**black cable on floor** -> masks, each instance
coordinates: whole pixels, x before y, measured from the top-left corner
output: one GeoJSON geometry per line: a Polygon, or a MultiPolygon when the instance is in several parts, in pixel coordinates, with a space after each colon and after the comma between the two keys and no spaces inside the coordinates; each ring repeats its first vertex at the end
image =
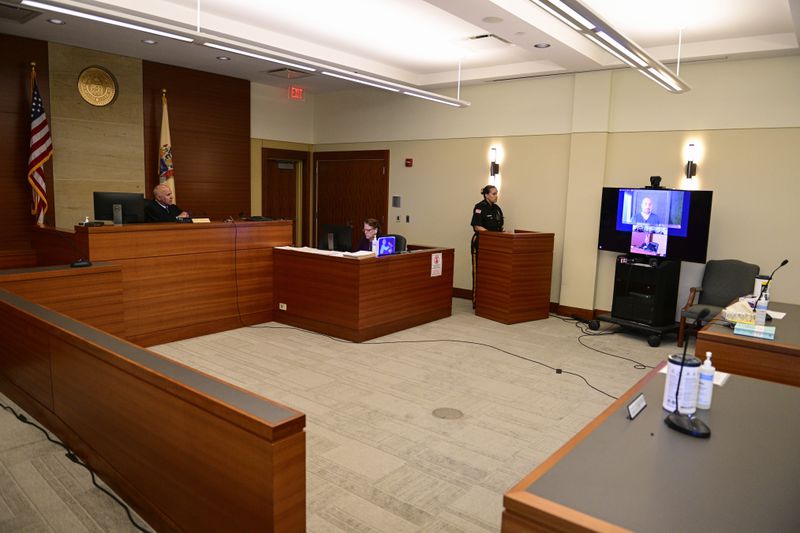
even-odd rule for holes
{"type": "Polygon", "coordinates": [[[489,344],[473,341],[454,339],[401,340],[395,341],[380,341],[356,343],[352,341],[341,339],[328,335],[291,326],[280,326],[258,325],[256,326],[247,326],[255,329],[289,329],[325,337],[334,341],[347,344],[372,345],[397,344],[430,343],[447,343],[468,344],[480,346],[493,349],[516,358],[524,360],[541,366],[553,371],[557,374],[566,374],[574,376],[584,381],[588,387],[615,400],[618,398],[594,386],[582,375],[569,371],[554,367],[540,361],[516,354],[495,346],[489,344]]]}
{"type": "Polygon", "coordinates": [[[11,407],[0,402],[0,407],[10,412],[20,421],[36,428],[42,432],[47,440],[63,448],[66,452],[66,457],[76,464],[80,465],[90,473],[93,485],[110,497],[124,509],[131,524],[137,529],[145,533],[151,533],[149,530],[142,527],[135,521],[128,506],[124,502],[111,492],[98,484],[96,480],[95,473],[89,466],[81,461],[65,444],[58,440],[52,438],[47,430],[38,424],[29,420],[25,415],[18,413],[11,407]]]}
{"type": "Polygon", "coordinates": [[[603,336],[616,334],[622,331],[622,328],[611,329],[596,331],[591,331],[586,329],[581,321],[574,318],[570,318],[550,313],[550,316],[568,323],[573,323],[583,333],[576,338],[577,342],[586,348],[610,357],[628,361],[634,363],[633,368],[639,370],[652,369],[653,367],[636,360],[623,356],[603,351],[588,345],[581,340],[586,337],[603,336]]]}

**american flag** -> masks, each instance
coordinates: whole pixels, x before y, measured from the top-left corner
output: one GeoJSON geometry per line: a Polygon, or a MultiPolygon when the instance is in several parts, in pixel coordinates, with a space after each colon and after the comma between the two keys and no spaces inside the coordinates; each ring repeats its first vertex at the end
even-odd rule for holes
{"type": "Polygon", "coordinates": [[[46,161],[50,159],[53,153],[52,141],[42,99],[36,83],[35,71],[32,71],[31,131],[30,148],[27,177],[32,189],[32,203],[31,214],[36,215],[38,224],[43,224],[48,205],[45,182],[42,168],[46,161]]]}

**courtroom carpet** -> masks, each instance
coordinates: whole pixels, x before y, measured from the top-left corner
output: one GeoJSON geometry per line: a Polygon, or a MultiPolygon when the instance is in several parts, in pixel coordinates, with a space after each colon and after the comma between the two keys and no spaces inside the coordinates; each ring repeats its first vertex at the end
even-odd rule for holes
{"type": "MultiPolygon", "coordinates": [[[[474,316],[469,300],[453,299],[454,316],[357,345],[272,323],[156,346],[151,350],[306,413],[307,449],[307,529],[311,532],[499,532],[503,494],[614,401],[580,379],[519,358],[526,358],[579,374],[594,387],[618,397],[647,373],[630,362],[592,351],[579,344],[576,325],[555,318],[508,326],[474,316]],[[431,413],[441,407],[459,409],[463,418],[439,419],[431,413]]],[[[34,429],[15,421],[9,413],[0,411],[0,531],[135,531],[120,508],[91,485],[88,477],[34,429]]],[[[650,348],[641,336],[618,334],[582,339],[589,346],[653,366],[677,350],[669,337],[660,348],[650,348]]],[[[660,399],[651,397],[649,403],[659,405],[660,399]]]]}

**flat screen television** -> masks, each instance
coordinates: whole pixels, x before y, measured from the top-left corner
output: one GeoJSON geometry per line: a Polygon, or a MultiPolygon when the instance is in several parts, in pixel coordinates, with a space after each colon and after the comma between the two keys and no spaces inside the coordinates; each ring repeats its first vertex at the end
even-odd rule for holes
{"type": "Polygon", "coordinates": [[[144,195],[140,193],[108,192],[93,192],[94,210],[94,219],[113,221],[113,208],[114,204],[119,204],[122,209],[122,223],[135,223],[144,222],[144,195]]]}
{"type": "Polygon", "coordinates": [[[598,246],[600,250],[646,256],[662,257],[667,259],[702,263],[706,261],[713,192],[660,189],[604,187],[602,194],[598,246]]]}

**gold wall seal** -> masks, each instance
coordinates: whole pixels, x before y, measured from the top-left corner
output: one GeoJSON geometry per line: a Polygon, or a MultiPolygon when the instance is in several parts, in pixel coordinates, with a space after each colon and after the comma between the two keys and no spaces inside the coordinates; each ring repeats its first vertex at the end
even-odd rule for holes
{"type": "Polygon", "coordinates": [[[92,66],[83,70],[79,76],[78,81],[78,92],[85,101],[92,105],[100,107],[108,105],[114,101],[117,95],[117,82],[111,73],[102,67],[92,66]]]}

